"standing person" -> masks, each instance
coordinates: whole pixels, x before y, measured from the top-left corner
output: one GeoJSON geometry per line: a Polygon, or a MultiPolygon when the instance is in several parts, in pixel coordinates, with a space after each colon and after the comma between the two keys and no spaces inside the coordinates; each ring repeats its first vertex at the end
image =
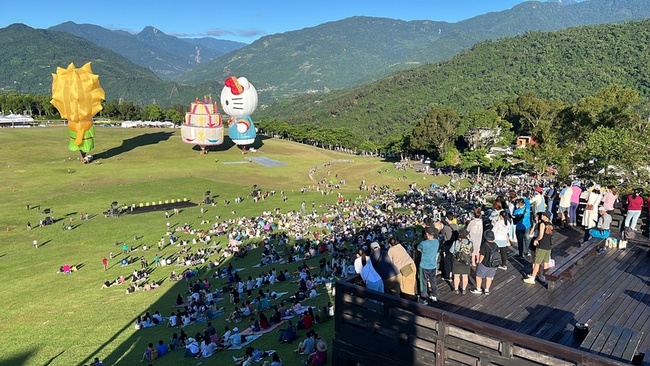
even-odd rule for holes
{"type": "Polygon", "coordinates": [[[481,246],[479,258],[479,263],[476,270],[476,288],[470,291],[473,294],[482,294],[489,295],[492,282],[496,272],[497,267],[492,267],[491,262],[491,257],[493,252],[498,251],[498,248],[494,241],[495,237],[493,231],[486,231],[484,235],[484,241],[481,246]],[[485,280],[485,287],[482,289],[483,280],[485,280]]]}
{"type": "Polygon", "coordinates": [[[467,290],[468,278],[470,271],[470,265],[472,262],[472,253],[473,247],[472,242],[468,239],[469,233],[467,229],[460,229],[458,234],[459,238],[454,243],[450,249],[450,252],[453,256],[454,260],[453,265],[454,271],[453,275],[454,279],[453,283],[455,291],[455,294],[465,294],[467,290]],[[462,288],[460,287],[462,278],[462,288]]]}
{"type": "Polygon", "coordinates": [[[399,280],[401,297],[411,300],[415,300],[416,288],[416,267],[413,260],[406,250],[395,238],[391,238],[389,241],[390,248],[388,250],[388,255],[398,269],[400,273],[398,277],[399,280]]]}
{"type": "Polygon", "coordinates": [[[35,240],[34,238],[33,243],[34,248],[38,248],[38,242],[36,238],[35,240]]]}
{"type": "Polygon", "coordinates": [[[479,253],[483,235],[482,211],[480,207],[477,207],[473,209],[472,215],[473,217],[469,222],[466,227],[469,233],[468,238],[472,244],[472,262],[471,264],[474,268],[478,263],[479,253]]]}
{"type": "Polygon", "coordinates": [[[596,185],[590,191],[587,197],[587,203],[583,215],[582,220],[582,224],[585,228],[584,241],[588,240],[589,236],[589,230],[596,226],[597,221],[598,217],[598,208],[601,202],[600,186],[596,185]]]}
{"type": "Polygon", "coordinates": [[[530,207],[523,198],[518,198],[515,203],[516,207],[513,213],[514,220],[516,227],[516,235],[518,246],[518,256],[522,259],[524,255],[530,257],[530,253],[528,245],[528,234],[531,224],[530,211],[530,207]]]}
{"type": "Polygon", "coordinates": [[[570,202],[569,223],[570,226],[577,226],[577,209],[579,205],[580,199],[581,193],[582,195],[582,190],[579,185],[578,181],[572,183],[571,190],[572,190],[572,194],[570,202]]]}
{"type": "Polygon", "coordinates": [[[532,199],[531,200],[530,204],[535,213],[538,213],[547,211],[546,206],[545,200],[543,194],[543,188],[540,186],[536,186],[534,190],[534,194],[532,199]]]}
{"type": "Polygon", "coordinates": [[[570,212],[571,198],[573,194],[573,191],[570,185],[565,183],[564,188],[560,192],[560,198],[558,212],[558,216],[560,220],[560,224],[565,227],[570,225],[570,212]]]}
{"type": "Polygon", "coordinates": [[[634,231],[636,231],[636,226],[642,210],[644,200],[643,200],[640,189],[635,189],[633,194],[628,195],[627,200],[627,211],[625,221],[625,227],[629,227],[634,231]]]}
{"type": "Polygon", "coordinates": [[[551,222],[553,222],[554,216],[555,218],[554,211],[556,207],[555,203],[558,196],[558,192],[556,188],[555,187],[555,183],[550,183],[547,191],[545,196],[547,203],[547,212],[549,212],[551,218],[551,222]]]}
{"type": "Polygon", "coordinates": [[[618,201],[618,193],[616,187],[612,185],[613,186],[608,186],[606,190],[603,195],[603,206],[611,216],[615,208],[615,205],[618,201]]]}
{"type": "Polygon", "coordinates": [[[370,247],[372,251],[370,257],[373,266],[381,277],[384,284],[384,292],[391,295],[399,296],[400,292],[399,280],[398,277],[399,271],[391,260],[386,251],[382,249],[380,245],[376,242],[373,242],[370,247]]]}
{"type": "Polygon", "coordinates": [[[426,239],[419,243],[416,249],[421,252],[420,271],[421,284],[420,295],[420,304],[424,305],[429,304],[429,301],[433,302],[437,302],[437,287],[436,276],[439,242],[435,237],[437,233],[436,229],[432,227],[425,228],[426,239]]]}
{"type": "Polygon", "coordinates": [[[546,286],[546,279],[543,274],[544,271],[548,265],[551,257],[552,241],[553,227],[550,221],[550,215],[547,213],[542,213],[540,218],[541,220],[537,225],[536,231],[538,234],[533,240],[532,245],[536,248],[535,252],[535,256],[532,267],[532,273],[524,279],[524,282],[528,284],[536,284],[536,278],[539,274],[539,279],[542,284],[546,286]],[[539,269],[544,266],[541,271],[539,269]]]}
{"type": "Polygon", "coordinates": [[[106,257],[104,256],[102,259],[102,263],[104,270],[104,271],[108,271],[107,270],[108,261],[106,257]]]}
{"type": "Polygon", "coordinates": [[[360,274],[362,278],[365,282],[367,288],[376,291],[380,292],[384,292],[384,288],[383,283],[381,278],[373,266],[364,249],[360,247],[356,251],[356,258],[354,263],[354,267],[357,274],[360,274]]]}
{"type": "Polygon", "coordinates": [[[452,276],[453,270],[453,259],[451,254],[449,250],[458,237],[458,227],[455,222],[455,218],[452,212],[448,212],[446,215],[446,219],[442,228],[441,233],[443,239],[442,250],[442,267],[443,278],[449,281],[453,280],[452,276]]]}
{"type": "Polygon", "coordinates": [[[511,223],[506,211],[501,211],[498,220],[494,223],[493,230],[495,237],[495,242],[499,248],[500,253],[501,257],[501,264],[498,268],[503,270],[507,270],[507,265],[506,267],[507,259],[508,247],[510,238],[509,236],[511,223]]]}

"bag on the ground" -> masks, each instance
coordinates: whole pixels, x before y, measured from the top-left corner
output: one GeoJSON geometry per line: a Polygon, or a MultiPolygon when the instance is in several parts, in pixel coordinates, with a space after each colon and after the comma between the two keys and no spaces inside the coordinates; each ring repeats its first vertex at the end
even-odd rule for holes
{"type": "Polygon", "coordinates": [[[501,256],[499,248],[496,244],[491,244],[487,243],[488,248],[489,250],[488,257],[487,261],[488,267],[494,268],[498,267],[502,264],[501,261],[501,256]]]}
{"type": "Polygon", "coordinates": [[[460,241],[460,246],[459,250],[455,253],[455,258],[458,262],[462,264],[469,265],[471,262],[471,251],[470,242],[466,239],[464,239],[460,241]]]}
{"type": "Polygon", "coordinates": [[[625,227],[623,231],[623,239],[628,240],[633,240],[635,237],[635,231],[630,227],[625,227]]]}

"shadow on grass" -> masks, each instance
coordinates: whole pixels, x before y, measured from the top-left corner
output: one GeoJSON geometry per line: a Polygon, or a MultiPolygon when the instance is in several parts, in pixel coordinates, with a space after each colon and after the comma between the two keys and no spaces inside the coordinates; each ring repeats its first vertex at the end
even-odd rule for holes
{"type": "Polygon", "coordinates": [[[57,358],[62,355],[65,351],[64,349],[63,351],[62,351],[58,354],[49,359],[44,365],[45,366],[49,365],[57,358]]]}
{"type": "Polygon", "coordinates": [[[142,146],[157,144],[160,142],[168,140],[173,134],[173,132],[157,132],[153,133],[148,133],[123,140],[121,145],[107,150],[96,155],[95,156],[95,160],[104,159],[109,159],[142,146]]]}
{"type": "MultiPolygon", "coordinates": [[[[17,355],[11,358],[0,360],[0,366],[19,366],[28,364],[28,361],[33,355],[35,353],[33,349],[29,351],[27,351],[19,355],[17,355]]],[[[58,357],[58,354],[57,356],[54,357],[58,357]]]]}

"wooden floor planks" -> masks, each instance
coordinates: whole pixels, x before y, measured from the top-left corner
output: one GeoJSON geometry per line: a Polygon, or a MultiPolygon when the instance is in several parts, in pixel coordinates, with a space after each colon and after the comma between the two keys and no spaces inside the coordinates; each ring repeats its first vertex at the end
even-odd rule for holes
{"type": "MultiPolygon", "coordinates": [[[[439,280],[439,300],[434,306],[438,308],[530,335],[579,348],[590,348],[572,335],[575,322],[601,323],[605,331],[592,335],[591,346],[603,354],[614,358],[634,356],[635,352],[650,348],[650,268],[650,258],[647,244],[629,247],[625,250],[610,249],[604,254],[586,259],[584,267],[576,269],[574,278],[558,280],[555,291],[549,291],[540,284],[532,285],[525,284],[522,280],[531,267],[527,260],[509,258],[508,270],[498,270],[489,296],[468,294],[456,296],[450,283],[439,280]]],[[[566,254],[575,243],[577,235],[570,233],[567,235],[560,235],[553,252],[557,259],[566,254]]],[[[469,289],[473,288],[474,282],[472,273],[469,289]]]]}

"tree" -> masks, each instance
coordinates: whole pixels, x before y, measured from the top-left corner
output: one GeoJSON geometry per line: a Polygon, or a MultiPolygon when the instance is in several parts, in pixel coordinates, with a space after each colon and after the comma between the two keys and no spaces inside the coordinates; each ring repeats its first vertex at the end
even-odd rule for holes
{"type": "Polygon", "coordinates": [[[413,151],[422,152],[435,155],[435,157],[439,157],[445,154],[447,150],[455,141],[457,136],[456,129],[460,122],[460,118],[454,109],[448,108],[443,108],[435,107],[422,119],[417,122],[410,135],[410,149],[413,151]]]}
{"type": "Polygon", "coordinates": [[[508,145],[514,140],[514,136],[511,130],[513,124],[500,118],[496,111],[492,110],[477,110],[466,117],[462,119],[457,129],[458,135],[462,136],[467,143],[470,150],[480,149],[484,149],[496,144],[499,145],[508,145]]]}
{"type": "Polygon", "coordinates": [[[161,108],[156,104],[149,104],[144,108],[143,113],[143,117],[145,120],[156,121],[160,120],[163,115],[163,112],[161,108]]]}
{"type": "Polygon", "coordinates": [[[170,120],[174,123],[182,123],[184,120],[184,115],[183,115],[177,110],[172,108],[168,108],[164,113],[165,119],[170,120]]]}

